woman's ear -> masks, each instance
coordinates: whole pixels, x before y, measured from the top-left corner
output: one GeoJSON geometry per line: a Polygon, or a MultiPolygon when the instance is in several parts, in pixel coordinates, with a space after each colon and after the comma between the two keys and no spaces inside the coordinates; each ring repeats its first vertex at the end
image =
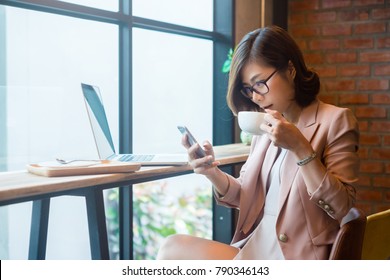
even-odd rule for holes
{"type": "Polygon", "coordinates": [[[291,59],[288,63],[288,72],[290,76],[290,79],[291,77],[293,81],[294,79],[296,74],[296,70],[295,67],[291,61],[291,59]]]}

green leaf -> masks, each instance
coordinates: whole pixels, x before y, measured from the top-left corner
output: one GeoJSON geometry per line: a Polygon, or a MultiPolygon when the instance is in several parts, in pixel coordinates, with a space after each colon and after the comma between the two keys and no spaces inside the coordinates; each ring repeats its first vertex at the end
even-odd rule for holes
{"type": "Polygon", "coordinates": [[[228,73],[230,70],[231,64],[231,60],[226,60],[223,65],[222,70],[223,73],[228,73]]]}
{"type": "Polygon", "coordinates": [[[227,55],[227,58],[222,67],[222,72],[224,73],[228,73],[230,71],[231,63],[233,55],[233,50],[234,49],[230,48],[227,55]]]}
{"type": "Polygon", "coordinates": [[[233,54],[233,50],[234,49],[230,48],[228,54],[228,59],[230,59],[231,61],[233,54]]]}

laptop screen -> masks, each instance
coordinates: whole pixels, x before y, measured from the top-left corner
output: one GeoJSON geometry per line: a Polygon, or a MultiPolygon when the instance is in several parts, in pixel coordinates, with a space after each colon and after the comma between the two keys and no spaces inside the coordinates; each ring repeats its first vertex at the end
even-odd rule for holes
{"type": "Polygon", "coordinates": [[[88,114],[91,127],[95,141],[100,159],[106,159],[114,154],[115,154],[115,150],[108,123],[106,115],[100,94],[99,89],[93,86],[85,84],[81,84],[85,102],[88,114]]]}

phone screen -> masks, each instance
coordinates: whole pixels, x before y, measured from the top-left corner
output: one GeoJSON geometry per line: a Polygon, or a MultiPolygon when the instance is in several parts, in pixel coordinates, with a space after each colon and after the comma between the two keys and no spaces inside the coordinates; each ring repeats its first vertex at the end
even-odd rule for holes
{"type": "MultiPolygon", "coordinates": [[[[192,134],[188,129],[186,126],[178,126],[179,131],[184,135],[185,134],[189,135],[188,136],[188,143],[192,146],[197,143],[198,143],[194,136],[192,134]]],[[[204,150],[199,146],[199,149],[196,150],[196,153],[199,158],[202,158],[206,156],[206,154],[204,150]]]]}

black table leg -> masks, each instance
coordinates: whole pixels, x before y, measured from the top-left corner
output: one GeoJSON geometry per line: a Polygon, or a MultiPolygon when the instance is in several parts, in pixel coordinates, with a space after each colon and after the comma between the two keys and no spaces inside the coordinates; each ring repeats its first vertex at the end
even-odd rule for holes
{"type": "Polygon", "coordinates": [[[119,189],[119,215],[120,223],[119,221],[120,237],[120,260],[131,260],[134,258],[133,253],[133,189],[131,184],[127,187],[119,189]]]}
{"type": "Polygon", "coordinates": [[[30,233],[29,253],[28,258],[33,259],[41,260],[45,259],[46,254],[47,238],[48,227],[48,223],[50,204],[50,198],[39,200],[33,201],[32,214],[30,233]]]}
{"type": "Polygon", "coordinates": [[[98,189],[94,190],[92,189],[85,192],[84,195],[86,200],[88,221],[89,233],[90,241],[91,255],[92,259],[109,259],[109,255],[108,240],[106,224],[105,209],[104,204],[103,191],[98,189]]]}

